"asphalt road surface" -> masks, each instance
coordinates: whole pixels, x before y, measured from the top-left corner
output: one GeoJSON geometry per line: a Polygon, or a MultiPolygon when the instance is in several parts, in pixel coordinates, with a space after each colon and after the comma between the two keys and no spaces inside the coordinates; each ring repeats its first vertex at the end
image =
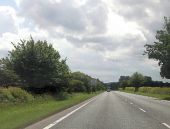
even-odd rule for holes
{"type": "Polygon", "coordinates": [[[52,116],[30,126],[25,129],[170,129],[170,101],[164,101],[155,99],[155,98],[137,95],[126,93],[115,91],[105,92],[91,99],[84,102],[52,116]]]}

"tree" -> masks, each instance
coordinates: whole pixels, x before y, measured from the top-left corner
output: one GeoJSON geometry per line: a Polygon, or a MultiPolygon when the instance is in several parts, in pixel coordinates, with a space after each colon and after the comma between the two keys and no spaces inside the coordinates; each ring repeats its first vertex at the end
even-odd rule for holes
{"type": "Polygon", "coordinates": [[[137,72],[136,72],[131,76],[129,81],[130,85],[135,87],[135,91],[137,91],[139,87],[143,85],[144,81],[144,79],[143,75],[137,72]]]}
{"type": "Polygon", "coordinates": [[[121,88],[125,89],[125,87],[129,86],[129,81],[130,77],[128,76],[120,76],[119,80],[119,84],[121,88]]]}
{"type": "Polygon", "coordinates": [[[85,89],[87,93],[89,93],[94,92],[98,90],[102,90],[106,88],[105,87],[103,83],[98,79],[95,79],[81,72],[75,72],[71,73],[71,78],[77,80],[82,81],[84,84],[85,89]]]}
{"type": "Polygon", "coordinates": [[[14,71],[2,68],[4,67],[2,65],[0,68],[0,86],[6,87],[11,86],[19,86],[20,82],[20,78],[18,76],[14,71]]]}
{"type": "Polygon", "coordinates": [[[40,41],[35,42],[32,37],[28,40],[20,40],[20,41],[16,46],[13,42],[14,49],[13,50],[9,52],[9,56],[3,59],[3,65],[6,69],[14,71],[21,79],[24,85],[25,83],[27,87],[39,88],[43,88],[47,86],[55,89],[58,91],[63,90],[67,86],[69,74],[69,68],[66,63],[66,60],[62,60],[58,51],[55,50],[52,45],[47,43],[47,41],[40,41]]]}
{"type": "Polygon", "coordinates": [[[152,78],[148,76],[144,76],[144,82],[143,82],[145,86],[151,86],[152,84],[152,78]]]}
{"type": "Polygon", "coordinates": [[[157,42],[156,40],[153,45],[147,44],[145,45],[146,49],[145,53],[143,54],[147,54],[149,59],[154,59],[158,61],[159,61],[158,64],[160,67],[160,74],[164,79],[164,77],[168,79],[170,79],[170,18],[166,18],[165,16],[165,21],[164,26],[162,30],[158,30],[156,34],[156,38],[157,42]]]}
{"type": "Polygon", "coordinates": [[[90,93],[92,90],[92,88],[90,84],[90,76],[87,75],[83,73],[79,72],[75,72],[73,73],[72,74],[72,78],[78,80],[82,81],[83,82],[87,92],[90,93]]]}
{"type": "Polygon", "coordinates": [[[69,92],[85,92],[86,90],[83,82],[82,81],[73,79],[74,80],[70,80],[69,83],[69,92]]]}

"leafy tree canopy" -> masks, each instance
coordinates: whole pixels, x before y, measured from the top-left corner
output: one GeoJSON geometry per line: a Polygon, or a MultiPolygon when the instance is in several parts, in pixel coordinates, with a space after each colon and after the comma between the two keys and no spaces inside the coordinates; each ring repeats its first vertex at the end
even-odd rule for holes
{"type": "Polygon", "coordinates": [[[21,79],[24,84],[26,83],[29,87],[41,88],[47,86],[54,86],[61,90],[63,88],[61,87],[56,87],[59,86],[59,85],[66,86],[67,81],[68,83],[69,73],[70,73],[69,68],[66,63],[66,60],[62,60],[58,51],[55,50],[52,45],[47,43],[47,41],[42,41],[38,40],[37,42],[34,41],[32,37],[28,40],[20,40],[20,41],[16,46],[13,42],[14,49],[13,50],[9,52],[9,56],[8,57],[3,59],[2,61],[3,67],[9,70],[15,71],[15,72],[21,79]]]}
{"type": "Polygon", "coordinates": [[[147,54],[149,59],[154,59],[159,61],[158,65],[160,66],[160,74],[164,79],[164,77],[168,79],[170,79],[170,18],[164,17],[165,21],[164,26],[162,30],[158,30],[156,34],[156,39],[158,40],[153,43],[155,44],[147,44],[145,45],[146,49],[145,54],[147,54]]]}

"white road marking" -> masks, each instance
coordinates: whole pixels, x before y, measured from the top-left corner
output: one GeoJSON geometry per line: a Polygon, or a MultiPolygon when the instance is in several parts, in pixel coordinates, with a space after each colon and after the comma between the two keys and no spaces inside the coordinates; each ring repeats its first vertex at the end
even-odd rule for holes
{"type": "Polygon", "coordinates": [[[87,102],[81,106],[72,111],[64,116],[57,120],[51,124],[43,128],[44,129],[49,129],[60,122],[74,113],[88,104],[94,100],[93,98],[92,100],[91,100],[87,102]]]}
{"type": "Polygon", "coordinates": [[[132,104],[134,103],[129,103],[132,104]]]}
{"type": "Polygon", "coordinates": [[[139,108],[141,111],[146,112],[144,109],[140,108],[139,108]]]}
{"type": "Polygon", "coordinates": [[[163,125],[170,129],[170,126],[168,124],[164,123],[162,123],[163,125]]]}

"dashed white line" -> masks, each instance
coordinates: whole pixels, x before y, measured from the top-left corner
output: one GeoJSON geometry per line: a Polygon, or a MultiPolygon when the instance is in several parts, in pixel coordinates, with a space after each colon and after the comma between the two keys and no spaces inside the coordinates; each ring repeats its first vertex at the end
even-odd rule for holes
{"type": "Polygon", "coordinates": [[[49,126],[47,126],[42,129],[49,129],[60,122],[74,113],[88,104],[94,100],[93,98],[92,100],[91,100],[87,102],[81,106],[72,111],[59,119],[54,122],[53,123],[48,125],[49,126]]]}
{"type": "Polygon", "coordinates": [[[141,111],[146,112],[144,109],[140,108],[139,108],[141,111]]]}
{"type": "Polygon", "coordinates": [[[170,125],[166,124],[167,123],[162,123],[163,125],[170,129],[170,125]]]}

